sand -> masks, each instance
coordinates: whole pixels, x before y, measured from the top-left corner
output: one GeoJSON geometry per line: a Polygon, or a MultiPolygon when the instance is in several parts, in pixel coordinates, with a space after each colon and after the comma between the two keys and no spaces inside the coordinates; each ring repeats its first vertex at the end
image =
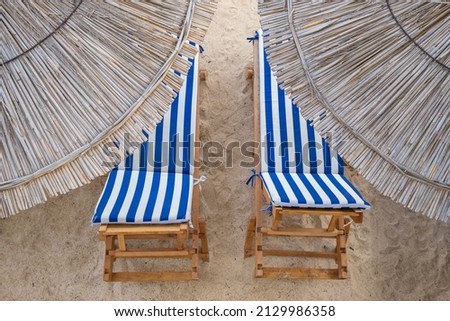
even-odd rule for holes
{"type": "MultiPolygon", "coordinates": [[[[97,240],[97,227],[90,225],[90,219],[106,178],[101,176],[90,184],[5,220],[0,220],[1,262],[0,285],[0,299],[5,300],[450,300],[450,225],[413,213],[376,192],[372,186],[353,170],[346,168],[347,175],[372,205],[372,209],[366,212],[363,224],[355,226],[349,241],[349,264],[350,278],[344,281],[255,279],[253,275],[254,258],[243,259],[243,247],[247,220],[252,208],[253,190],[244,184],[250,169],[238,167],[238,162],[246,158],[234,152],[234,167],[202,168],[200,172],[209,178],[202,185],[201,210],[207,219],[210,248],[210,262],[200,264],[200,281],[153,283],[106,283],[102,281],[103,257],[103,244],[97,240]]],[[[202,141],[214,141],[225,144],[231,141],[248,141],[252,136],[252,108],[251,83],[245,79],[244,68],[252,63],[252,46],[246,40],[259,26],[256,0],[228,0],[219,2],[218,10],[206,38],[201,63],[208,71],[208,81],[200,87],[202,141]]]]}

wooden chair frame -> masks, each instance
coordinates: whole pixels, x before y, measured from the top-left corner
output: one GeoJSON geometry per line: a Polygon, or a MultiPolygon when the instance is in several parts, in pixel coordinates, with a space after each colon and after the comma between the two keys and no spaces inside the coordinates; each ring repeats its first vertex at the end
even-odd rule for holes
{"type": "MultiPolygon", "coordinates": [[[[206,234],[206,223],[204,218],[200,216],[200,187],[197,183],[193,188],[191,223],[159,224],[104,224],[99,227],[99,239],[105,242],[105,251],[103,281],[165,281],[198,279],[198,260],[200,256],[203,261],[209,261],[208,246],[206,234]],[[191,258],[191,269],[182,271],[136,271],[114,272],[114,263],[117,258],[127,259],[132,258],[191,258]],[[127,244],[127,240],[156,240],[172,239],[176,241],[176,247],[130,249],[127,244]]],[[[199,133],[200,127],[198,101],[197,102],[197,116],[195,141],[199,141],[199,133]]],[[[195,143],[195,164],[199,163],[199,146],[195,143]]],[[[199,69],[199,80],[206,80],[206,70],[199,69]]],[[[199,168],[195,165],[194,178],[199,178],[199,168]]]]}
{"type": "MultiPolygon", "coordinates": [[[[346,246],[350,228],[350,222],[361,223],[363,218],[362,210],[344,209],[319,209],[272,206],[272,222],[270,226],[263,226],[262,210],[263,198],[270,204],[270,198],[260,177],[254,179],[254,211],[248,222],[247,232],[244,249],[244,257],[255,255],[255,274],[257,278],[320,279],[344,279],[348,277],[347,265],[346,246]],[[265,249],[263,245],[264,237],[291,237],[334,238],[336,242],[336,248],[334,252],[326,251],[298,251],[282,249],[265,249]],[[334,259],[337,265],[336,269],[331,269],[296,267],[266,267],[263,260],[268,256],[303,257],[334,259]],[[298,216],[310,215],[327,217],[329,222],[327,228],[298,228],[279,227],[284,216],[298,216]]],[[[260,115],[259,84],[259,67],[258,40],[254,42],[254,67],[248,67],[246,71],[246,79],[253,79],[254,137],[255,141],[260,141],[260,115]]],[[[254,165],[259,174],[261,167],[259,163],[254,165]]],[[[261,152],[259,147],[256,151],[259,157],[261,152]]]]}

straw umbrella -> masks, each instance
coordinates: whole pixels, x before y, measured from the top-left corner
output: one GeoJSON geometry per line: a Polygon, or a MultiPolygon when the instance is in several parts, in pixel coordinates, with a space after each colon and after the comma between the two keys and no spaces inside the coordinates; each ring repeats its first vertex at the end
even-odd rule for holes
{"type": "Polygon", "coordinates": [[[181,57],[193,57],[197,50],[187,42],[201,43],[215,8],[214,1],[194,1],[108,2],[75,0],[71,1],[2,1],[1,101],[0,186],[0,217],[7,217],[44,201],[48,198],[76,188],[109,171],[112,163],[117,163],[125,154],[111,149],[132,149],[145,139],[141,129],[152,131],[170,105],[182,83],[182,76],[189,70],[189,62],[181,57]],[[135,143],[126,147],[125,139],[135,143]]]}
{"type": "Polygon", "coordinates": [[[348,163],[362,173],[379,191],[413,210],[444,221],[448,221],[450,213],[450,5],[447,1],[435,2],[315,2],[281,0],[277,1],[259,1],[259,7],[269,60],[282,86],[300,107],[304,116],[314,120],[315,127],[323,134],[332,134],[332,144],[343,156],[348,163]]]}

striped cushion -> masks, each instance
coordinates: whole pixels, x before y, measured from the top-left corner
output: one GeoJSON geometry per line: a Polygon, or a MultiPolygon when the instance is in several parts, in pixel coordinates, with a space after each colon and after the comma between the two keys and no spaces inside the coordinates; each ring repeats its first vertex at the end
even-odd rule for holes
{"type": "Polygon", "coordinates": [[[301,116],[299,108],[291,101],[285,91],[280,88],[267,60],[267,56],[264,50],[262,31],[258,32],[259,43],[259,59],[260,87],[261,160],[261,170],[262,178],[273,204],[277,206],[330,208],[369,208],[370,206],[344,176],[344,161],[326,142],[315,130],[310,121],[306,120],[301,116]]]}
{"type": "Polygon", "coordinates": [[[172,223],[190,221],[193,184],[193,176],[188,174],[174,173],[154,172],[142,170],[122,170],[114,169],[109,175],[103,192],[97,205],[93,218],[93,223],[125,223],[130,224],[134,223],[138,224],[147,223],[172,223]]]}
{"type": "Polygon", "coordinates": [[[326,142],[314,129],[309,120],[305,120],[301,115],[299,110],[279,86],[267,60],[267,56],[264,51],[262,38],[260,34],[259,49],[259,55],[264,58],[259,60],[260,82],[260,102],[261,110],[260,114],[261,138],[261,172],[319,173],[325,173],[344,174],[343,160],[336,151],[332,150],[326,142]]]}
{"type": "Polygon", "coordinates": [[[177,223],[189,221],[191,216],[194,164],[194,145],[195,141],[198,73],[198,54],[195,59],[191,61],[192,65],[176,98],[161,122],[157,126],[154,132],[148,135],[148,140],[140,145],[134,152],[120,163],[109,175],[103,191],[97,204],[92,220],[93,224],[110,224],[114,223],[139,224],[177,223]]]}
{"type": "Polygon", "coordinates": [[[320,208],[346,208],[365,209],[371,207],[362,197],[353,185],[347,180],[345,176],[340,174],[284,173],[267,172],[262,174],[263,181],[274,206],[297,207],[320,208]]]}

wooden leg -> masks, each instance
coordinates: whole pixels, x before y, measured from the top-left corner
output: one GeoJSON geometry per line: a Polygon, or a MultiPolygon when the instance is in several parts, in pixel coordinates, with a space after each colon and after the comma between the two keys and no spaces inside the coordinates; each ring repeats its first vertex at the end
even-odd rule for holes
{"type": "Polygon", "coordinates": [[[201,241],[201,245],[200,254],[202,261],[207,262],[209,262],[209,251],[207,239],[206,230],[206,223],[205,218],[201,217],[200,219],[199,217],[199,226],[200,232],[199,236],[201,241]]]}
{"type": "MultiPolygon", "coordinates": [[[[262,200],[262,195],[263,191],[261,178],[255,178],[254,195],[255,195],[254,202],[255,230],[255,273],[256,277],[263,277],[263,237],[261,229],[262,229],[262,216],[261,212],[262,200]]],[[[252,76],[253,80],[253,94],[254,134],[255,141],[260,141],[260,116],[259,93],[259,73],[258,68],[253,68],[253,72],[252,76]]],[[[259,58],[258,42],[255,40],[254,47],[254,55],[253,66],[259,66],[259,58]]],[[[255,165],[256,172],[259,173],[261,169],[260,162],[255,165]]],[[[261,152],[259,147],[255,152],[255,156],[260,156],[261,152]]]]}
{"type": "Polygon", "coordinates": [[[199,226],[198,207],[199,203],[195,203],[196,201],[198,202],[198,188],[196,193],[195,189],[194,192],[194,202],[193,208],[195,212],[196,210],[195,218],[195,220],[193,216],[192,222],[193,226],[192,237],[192,279],[198,279],[198,273],[199,241],[199,226]]]}
{"type": "Polygon", "coordinates": [[[261,202],[261,180],[257,179],[255,189],[255,205],[255,273],[256,277],[263,277],[263,243],[262,223],[261,202]]]}
{"type": "Polygon", "coordinates": [[[251,216],[248,222],[247,229],[244,251],[244,258],[249,257],[253,255],[253,244],[255,237],[256,218],[253,214],[253,216],[251,216]]]}
{"type": "Polygon", "coordinates": [[[188,227],[184,225],[183,224],[182,229],[177,235],[177,249],[180,250],[184,249],[185,241],[187,240],[188,236],[188,227]]]}
{"type": "Polygon", "coordinates": [[[201,81],[206,81],[207,79],[207,70],[202,68],[199,71],[199,77],[201,81]]]}
{"type": "Polygon", "coordinates": [[[278,230],[279,223],[281,222],[282,218],[282,210],[277,208],[274,208],[272,212],[272,218],[273,216],[272,223],[272,227],[270,227],[274,230],[278,230]]]}
{"type": "Polygon", "coordinates": [[[344,225],[345,237],[346,235],[345,240],[345,244],[347,244],[348,239],[351,227],[351,223],[354,221],[350,220],[352,219],[346,218],[344,220],[344,225]]]}
{"type": "Polygon", "coordinates": [[[253,66],[250,66],[245,68],[246,79],[248,80],[252,80],[254,76],[254,70],[253,66]]]}
{"type": "Polygon", "coordinates": [[[199,230],[194,228],[192,238],[193,238],[192,243],[192,251],[193,249],[192,258],[192,279],[198,279],[198,255],[199,257],[198,250],[199,246],[198,242],[199,238],[199,230]]]}
{"type": "Polygon", "coordinates": [[[336,228],[336,223],[337,225],[336,219],[337,221],[337,216],[332,216],[332,217],[328,226],[328,232],[331,232],[335,230],[336,228]]]}
{"type": "Polygon", "coordinates": [[[113,267],[114,259],[110,252],[115,250],[115,237],[113,236],[106,236],[105,241],[105,249],[104,270],[104,275],[103,277],[104,281],[112,281],[113,273],[113,267]]]}
{"type": "Polygon", "coordinates": [[[344,231],[344,234],[338,235],[336,239],[337,265],[338,263],[338,278],[341,279],[346,279],[348,275],[347,274],[347,267],[346,244],[346,238],[344,224],[344,218],[340,216],[337,220],[337,229],[340,231],[344,231]]]}
{"type": "Polygon", "coordinates": [[[359,223],[359,224],[363,222],[363,213],[361,212],[357,212],[358,214],[357,216],[353,216],[352,218],[355,223],[359,223]]]}
{"type": "Polygon", "coordinates": [[[118,234],[117,237],[119,245],[119,249],[120,251],[124,251],[125,252],[127,250],[126,245],[125,239],[125,235],[121,234],[118,234]]]}

